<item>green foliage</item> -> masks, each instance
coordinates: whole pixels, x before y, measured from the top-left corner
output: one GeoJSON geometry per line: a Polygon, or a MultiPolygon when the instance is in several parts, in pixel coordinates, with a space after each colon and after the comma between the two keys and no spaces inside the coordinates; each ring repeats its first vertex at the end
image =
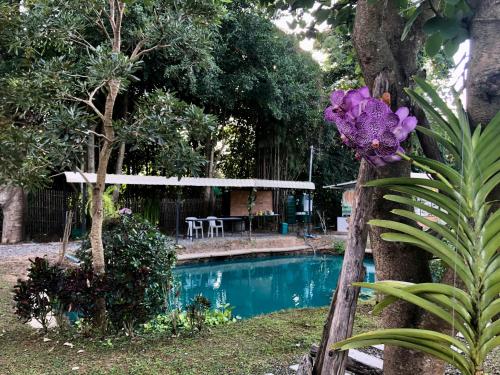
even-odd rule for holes
{"type": "MultiPolygon", "coordinates": [[[[106,265],[106,276],[111,287],[106,294],[106,303],[109,321],[116,330],[125,327],[130,334],[140,324],[144,323],[161,312],[165,311],[168,295],[172,285],[172,269],[176,262],[175,246],[172,240],[160,233],[155,226],[143,219],[125,214],[105,222],[103,229],[103,240],[106,265]]],[[[77,251],[77,257],[81,260],[83,269],[92,269],[92,257],[88,239],[82,243],[81,249],[77,251]]]]}
{"type": "Polygon", "coordinates": [[[25,323],[33,319],[39,322],[46,332],[50,322],[51,314],[56,313],[56,306],[54,302],[56,300],[59,288],[59,284],[63,273],[61,269],[55,265],[50,265],[46,258],[37,258],[29,261],[31,263],[26,280],[19,279],[14,288],[14,292],[15,314],[25,323]]]}
{"type": "MultiPolygon", "coordinates": [[[[104,191],[102,199],[103,199],[103,210],[105,218],[114,218],[118,216],[118,210],[113,200],[113,193],[118,187],[114,186],[110,186],[104,191]]],[[[92,213],[92,198],[93,190],[89,186],[88,190],[88,194],[87,205],[86,209],[88,214],[91,215],[92,213]]]]}
{"type": "Polygon", "coordinates": [[[192,104],[188,104],[178,99],[170,93],[162,90],[156,90],[150,93],[145,93],[138,103],[134,118],[130,125],[124,125],[120,132],[120,138],[127,139],[133,134],[137,141],[137,147],[146,147],[155,151],[154,161],[158,169],[167,175],[184,176],[196,175],[205,163],[205,158],[201,155],[202,145],[194,146],[193,140],[200,140],[205,138],[215,127],[217,120],[215,116],[205,114],[202,109],[192,104]]]}
{"type": "Polygon", "coordinates": [[[211,304],[209,300],[205,297],[200,294],[193,298],[190,304],[186,306],[187,315],[187,319],[192,330],[193,331],[197,330],[199,333],[203,330],[205,322],[205,317],[206,313],[210,310],[211,304]]]}
{"type": "Polygon", "coordinates": [[[356,0],[340,0],[333,2],[320,2],[320,6],[316,6],[316,2],[312,0],[260,0],[260,3],[268,7],[272,12],[277,9],[281,11],[286,11],[294,14],[294,20],[288,26],[293,29],[299,26],[309,31],[304,31],[304,36],[311,36],[311,30],[307,27],[304,14],[310,13],[318,24],[326,22],[327,24],[341,29],[345,32],[352,30],[353,25],[356,0]]]}
{"type": "Polygon", "coordinates": [[[360,283],[356,285],[373,289],[387,296],[375,308],[376,313],[399,299],[416,305],[440,318],[464,336],[465,344],[451,336],[428,330],[410,329],[392,329],[366,333],[335,344],[335,348],[341,350],[380,343],[389,344],[422,351],[437,357],[455,366],[462,374],[473,375],[480,373],[487,354],[499,344],[499,326],[497,317],[500,312],[499,297],[500,278],[498,245],[500,238],[500,212],[489,199],[491,192],[500,184],[500,151],[497,140],[500,135],[500,113],[485,127],[479,126],[472,130],[464,110],[458,100],[456,114],[445,104],[433,88],[424,81],[416,78],[417,85],[424,92],[425,97],[413,90],[408,90],[409,95],[424,109],[433,127],[439,127],[446,134],[444,138],[432,130],[428,131],[454,155],[457,170],[443,163],[421,157],[408,158],[415,166],[430,174],[433,179],[393,178],[371,181],[368,186],[385,187],[402,195],[387,194],[384,199],[418,207],[419,203],[414,198],[429,202],[434,206],[430,212],[438,218],[438,223],[417,215],[413,210],[397,209],[392,212],[401,218],[426,225],[432,232],[422,230],[401,222],[385,220],[372,220],[370,224],[396,231],[382,234],[382,238],[387,241],[403,242],[417,246],[441,259],[444,264],[455,272],[460,285],[450,285],[439,283],[415,284],[397,281],[383,281],[372,284],[360,283]]]}
{"type": "MultiPolygon", "coordinates": [[[[186,85],[192,85],[198,73],[215,68],[211,53],[214,34],[225,12],[226,0],[169,2],[156,0],[144,1],[126,1],[121,33],[121,50],[117,52],[111,49],[112,33],[109,17],[109,2],[100,0],[77,2],[65,0],[36,0],[23,3],[21,13],[18,2],[1,2],[0,7],[0,55],[0,88],[2,95],[0,106],[0,122],[17,130],[2,133],[2,144],[15,144],[22,135],[23,145],[17,152],[9,152],[10,147],[0,150],[0,159],[23,173],[16,173],[0,170],[0,180],[17,184],[38,186],[45,181],[48,170],[80,167],[87,151],[87,140],[90,132],[102,133],[101,122],[110,81],[120,83],[120,90],[114,112],[113,128],[126,143],[134,143],[135,133],[125,134],[124,129],[130,129],[129,119],[135,119],[135,125],[149,126],[151,122],[128,113],[145,94],[179,79],[187,80],[186,85]]],[[[200,167],[200,157],[184,139],[189,136],[192,142],[199,133],[188,135],[167,129],[160,129],[158,134],[149,139],[163,160],[165,174],[187,173],[200,167]],[[165,155],[171,151],[176,156],[178,149],[170,146],[178,138],[184,138],[179,142],[184,148],[179,161],[171,162],[165,155]],[[172,139],[165,145],[161,142],[166,132],[172,139]]],[[[200,117],[201,109],[193,106],[185,110],[186,122],[200,117]]],[[[149,98],[160,99],[156,94],[149,98]]]]}
{"type": "Polygon", "coordinates": [[[446,268],[441,259],[432,259],[429,263],[429,267],[430,269],[433,282],[440,282],[445,273],[446,269],[446,268]]]}
{"type": "Polygon", "coordinates": [[[50,264],[47,259],[37,257],[34,261],[30,260],[31,264],[26,280],[19,280],[14,289],[14,301],[16,308],[15,314],[25,322],[33,319],[39,322],[46,332],[51,319],[55,319],[59,328],[63,327],[67,319],[64,314],[72,312],[85,317],[87,322],[91,322],[95,315],[95,306],[97,298],[102,295],[109,287],[104,279],[93,274],[92,270],[83,270],[79,268],[64,268],[56,264],[50,264]]]}
{"type": "Polygon", "coordinates": [[[190,305],[187,306],[185,312],[179,309],[175,309],[165,314],[160,314],[148,322],[143,325],[145,333],[167,333],[175,335],[188,332],[193,333],[200,332],[208,327],[217,326],[236,322],[238,320],[232,315],[233,308],[227,303],[220,308],[212,309],[205,302],[201,304],[203,296],[198,296],[193,299],[190,305]]]}
{"type": "Polygon", "coordinates": [[[24,187],[30,187],[35,189],[44,187],[47,183],[47,177],[51,163],[47,155],[39,150],[44,148],[50,140],[43,135],[35,131],[25,131],[11,124],[2,124],[0,119],[0,185],[5,185],[14,184],[24,187]]]}
{"type": "Polygon", "coordinates": [[[323,79],[327,93],[337,89],[342,89],[346,90],[365,85],[362,74],[350,36],[342,33],[336,29],[333,29],[317,35],[316,40],[317,46],[326,54],[327,59],[323,65],[324,74],[323,79]]]}
{"type": "MultiPolygon", "coordinates": [[[[444,1],[440,3],[440,9],[434,8],[435,16],[427,20],[423,27],[424,32],[429,35],[426,44],[426,50],[429,55],[434,56],[444,45],[444,51],[448,57],[452,57],[457,51],[460,44],[467,39],[469,34],[467,24],[468,18],[473,14],[466,0],[449,1],[444,1]]],[[[421,8],[423,4],[418,7],[421,8]]]]}
{"type": "Polygon", "coordinates": [[[253,188],[249,193],[247,201],[247,210],[250,218],[251,217],[255,214],[254,213],[253,210],[255,205],[256,199],[256,195],[257,189],[255,188],[253,188]]]}
{"type": "Polygon", "coordinates": [[[145,198],[144,203],[142,215],[145,219],[154,225],[158,225],[160,218],[160,207],[161,203],[159,199],[157,198],[145,198]]]}
{"type": "Polygon", "coordinates": [[[235,1],[230,7],[228,15],[222,23],[214,54],[218,70],[209,75],[199,78],[199,85],[196,93],[208,111],[219,116],[223,129],[218,136],[227,148],[227,153],[221,156],[221,170],[225,176],[234,178],[255,177],[283,179],[293,178],[307,171],[306,156],[309,145],[317,143],[317,134],[322,124],[320,112],[321,80],[320,66],[307,53],[301,52],[296,39],[285,34],[251,5],[244,1],[235,1]],[[263,172],[265,165],[270,165],[269,172],[263,172]]]}
{"type": "Polygon", "coordinates": [[[345,252],[345,247],[346,245],[345,241],[339,240],[334,240],[332,243],[332,251],[336,254],[343,255],[345,252]]]}
{"type": "MultiPolygon", "coordinates": [[[[419,0],[414,1],[402,0],[393,0],[393,5],[400,9],[401,15],[407,20],[401,36],[402,42],[411,34],[416,21],[422,14],[430,9],[433,14],[423,25],[423,29],[429,37],[426,42],[425,48],[430,57],[434,56],[442,48],[448,57],[452,57],[458,49],[460,44],[468,38],[469,21],[472,15],[472,10],[466,0],[451,0],[441,1],[419,0]]],[[[294,16],[294,20],[289,24],[290,28],[295,29],[297,25],[304,29],[302,36],[313,37],[318,34],[315,26],[325,22],[343,33],[347,34],[351,32],[354,21],[356,0],[341,0],[331,3],[320,2],[320,6],[316,6],[317,2],[306,0],[261,0],[260,2],[268,6],[273,12],[276,10],[289,12],[294,16]],[[305,15],[311,15],[314,21],[307,21],[305,15]]],[[[374,6],[387,6],[380,0],[368,0],[368,3],[374,6]]]]}

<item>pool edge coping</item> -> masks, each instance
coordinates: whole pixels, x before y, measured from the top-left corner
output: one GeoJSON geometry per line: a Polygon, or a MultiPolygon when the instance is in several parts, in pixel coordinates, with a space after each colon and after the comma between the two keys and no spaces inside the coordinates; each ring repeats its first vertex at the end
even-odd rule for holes
{"type": "MultiPolygon", "coordinates": [[[[323,246],[318,248],[314,248],[311,246],[306,245],[302,246],[298,246],[277,248],[253,248],[224,251],[217,251],[181,254],[177,255],[177,259],[178,263],[191,263],[207,261],[214,259],[221,259],[237,257],[268,255],[273,254],[296,254],[313,253],[318,252],[324,254],[330,254],[335,255],[330,246],[323,246]]],[[[372,250],[367,248],[364,253],[372,255],[372,250]]]]}

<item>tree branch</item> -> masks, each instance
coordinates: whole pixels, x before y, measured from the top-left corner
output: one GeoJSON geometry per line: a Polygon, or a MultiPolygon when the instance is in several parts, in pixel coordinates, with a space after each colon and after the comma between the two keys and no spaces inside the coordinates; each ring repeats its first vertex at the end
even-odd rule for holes
{"type": "Polygon", "coordinates": [[[101,15],[103,12],[105,13],[107,17],[109,17],[108,13],[104,10],[101,10],[99,13],[95,12],[97,13],[97,17],[96,21],[95,21],[97,25],[103,32],[106,38],[110,41],[112,41],[112,39],[109,33],[104,24],[104,22],[101,16],[101,15]]]}
{"type": "Polygon", "coordinates": [[[113,143],[113,140],[109,139],[106,135],[99,133],[96,132],[90,129],[85,131],[84,131],[77,129],[76,130],[76,131],[86,135],[88,135],[92,134],[100,138],[102,138],[106,140],[110,143],[113,143]]]}
{"type": "Polygon", "coordinates": [[[90,49],[95,52],[96,48],[91,44],[83,37],[82,37],[80,33],[76,31],[70,31],[70,37],[69,35],[70,40],[81,45],[90,49]]]}
{"type": "Polygon", "coordinates": [[[101,120],[104,120],[104,116],[100,110],[93,104],[93,102],[87,99],[84,99],[69,95],[65,97],[69,100],[70,100],[83,103],[90,107],[98,116],[101,120]]]}
{"type": "Polygon", "coordinates": [[[136,59],[138,54],[141,50],[145,43],[145,39],[142,39],[142,40],[138,42],[133,51],[130,57],[131,60],[135,60],[136,59]]]}
{"type": "Polygon", "coordinates": [[[130,58],[130,60],[134,61],[138,59],[145,54],[157,49],[166,48],[169,46],[165,44],[163,45],[155,45],[154,47],[148,48],[138,52],[135,51],[135,48],[130,58]]]}

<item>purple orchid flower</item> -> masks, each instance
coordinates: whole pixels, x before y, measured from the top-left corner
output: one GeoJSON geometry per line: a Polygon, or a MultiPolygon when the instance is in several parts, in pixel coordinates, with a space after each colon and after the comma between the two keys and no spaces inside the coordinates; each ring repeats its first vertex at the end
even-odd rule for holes
{"type": "Polygon", "coordinates": [[[405,107],[400,108],[394,113],[384,101],[371,97],[367,87],[362,87],[358,89],[345,92],[341,90],[334,91],[330,96],[331,105],[324,110],[324,117],[327,122],[335,123],[339,131],[342,141],[349,147],[356,149],[356,158],[364,158],[376,166],[382,166],[402,159],[397,153],[403,153],[404,149],[400,145],[416,127],[417,119],[409,114],[409,109],[405,107]]]}

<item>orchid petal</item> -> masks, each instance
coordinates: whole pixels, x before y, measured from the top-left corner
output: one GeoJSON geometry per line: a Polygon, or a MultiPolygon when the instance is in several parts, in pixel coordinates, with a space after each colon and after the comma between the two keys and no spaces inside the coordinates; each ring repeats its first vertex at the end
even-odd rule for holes
{"type": "Polygon", "coordinates": [[[417,118],[413,116],[409,116],[403,121],[402,125],[403,127],[408,133],[412,131],[416,128],[417,124],[417,118]]]}
{"type": "Polygon", "coordinates": [[[333,106],[328,106],[324,111],[324,119],[329,122],[334,122],[334,119],[335,115],[333,106]]]}
{"type": "Polygon", "coordinates": [[[369,88],[366,86],[359,88],[358,91],[363,98],[368,98],[372,97],[370,95],[369,88]]]}
{"type": "Polygon", "coordinates": [[[402,121],[408,117],[409,113],[409,109],[406,107],[400,107],[395,113],[399,118],[400,121],[402,121]]]}
{"type": "Polygon", "coordinates": [[[330,96],[330,101],[332,105],[335,109],[340,107],[342,103],[345,96],[345,92],[342,90],[335,90],[330,96]]]}

